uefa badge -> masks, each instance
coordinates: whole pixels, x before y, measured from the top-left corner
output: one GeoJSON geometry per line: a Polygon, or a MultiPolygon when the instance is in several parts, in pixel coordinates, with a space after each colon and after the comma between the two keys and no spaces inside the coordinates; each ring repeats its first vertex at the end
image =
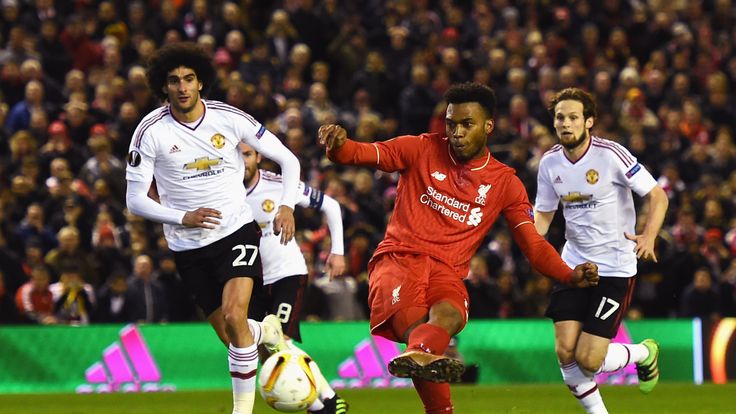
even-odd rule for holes
{"type": "Polygon", "coordinates": [[[586,172],[586,179],[588,183],[592,185],[597,183],[599,179],[599,174],[596,170],[592,169],[591,169],[586,172]]]}
{"type": "Polygon", "coordinates": [[[211,142],[213,146],[217,149],[222,149],[225,145],[225,137],[221,134],[217,133],[211,137],[211,142]]]}

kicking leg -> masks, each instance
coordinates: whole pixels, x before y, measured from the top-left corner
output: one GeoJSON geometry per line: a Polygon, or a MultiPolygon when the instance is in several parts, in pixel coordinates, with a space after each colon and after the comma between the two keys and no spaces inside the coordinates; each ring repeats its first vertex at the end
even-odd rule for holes
{"type": "Polygon", "coordinates": [[[442,383],[437,383],[416,378],[412,378],[413,384],[423,403],[426,414],[453,414],[453,406],[451,401],[450,384],[446,382],[442,383]]]}
{"type": "Polygon", "coordinates": [[[439,413],[450,414],[454,411],[451,399],[449,381],[459,381],[464,368],[461,362],[444,356],[452,336],[460,330],[464,322],[458,310],[448,302],[439,302],[430,309],[428,319],[423,308],[409,308],[405,312],[396,314],[392,319],[393,330],[408,343],[406,352],[392,359],[389,364],[389,372],[396,377],[411,377],[416,390],[424,405],[425,413],[439,413]],[[406,322],[413,319],[414,323],[410,324],[406,322]]]}

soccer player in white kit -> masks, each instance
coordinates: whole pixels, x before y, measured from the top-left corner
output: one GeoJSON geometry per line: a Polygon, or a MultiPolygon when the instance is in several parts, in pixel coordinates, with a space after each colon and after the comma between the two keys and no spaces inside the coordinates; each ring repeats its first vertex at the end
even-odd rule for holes
{"type": "Polygon", "coordinates": [[[207,54],[192,42],[169,44],[156,52],[149,65],[147,75],[152,92],[168,103],[145,116],[134,132],[127,160],[127,207],[132,213],[163,224],[164,233],[184,282],[220,338],[228,347],[228,358],[233,390],[233,414],[251,414],[254,402],[256,370],[258,361],[257,345],[263,343],[275,345],[283,341],[280,325],[275,317],[264,319],[263,323],[247,319],[247,311],[252,291],[263,286],[260,252],[260,230],[245,199],[246,193],[242,181],[244,170],[238,143],[246,142],[279,164],[283,173],[283,187],[273,224],[273,232],[280,235],[280,242],[285,244],[291,240],[295,229],[293,211],[299,179],[299,160],[272,134],[249,115],[225,103],[205,100],[201,96],[214,79],[214,69],[207,54]],[[147,197],[154,178],[161,203],[147,197]]]}
{"type": "MultiPolygon", "coordinates": [[[[246,201],[250,206],[256,221],[262,230],[260,249],[263,269],[263,289],[253,294],[249,309],[249,315],[257,318],[271,314],[276,314],[282,324],[284,334],[291,338],[285,343],[292,351],[307,354],[294,344],[293,340],[301,342],[299,326],[304,295],[308,280],[308,269],[303,255],[295,239],[284,245],[280,244],[277,236],[271,231],[272,223],[275,218],[275,201],[283,191],[283,176],[259,168],[262,157],[254,148],[244,142],[240,146],[245,168],[244,182],[247,193],[246,201]]],[[[327,261],[325,271],[331,279],[344,273],[346,268],[344,253],[342,216],[340,206],[336,200],[317,189],[300,182],[296,197],[296,204],[302,207],[320,209],[326,216],[331,242],[331,249],[327,261]]],[[[315,361],[309,363],[319,383],[319,397],[307,411],[312,414],[342,414],[347,412],[348,406],[344,399],[338,396],[321,373],[315,361]]]]}
{"type": "Polygon", "coordinates": [[[639,344],[609,343],[617,330],[630,302],[633,291],[638,258],[657,260],[654,247],[668,207],[668,198],[652,176],[627,149],[617,143],[590,134],[596,115],[596,107],[592,96],[581,89],[567,88],[558,93],[552,101],[550,108],[559,142],[541,158],[538,176],[538,187],[535,205],[535,225],[540,235],[547,233],[558,205],[562,205],[566,226],[566,242],[561,256],[570,267],[586,261],[598,264],[600,277],[598,286],[586,288],[555,287],[546,313],[554,322],[556,351],[564,381],[588,413],[608,413],[594,379],[595,373],[616,371],[635,361],[637,365],[640,391],[650,393],[659,379],[657,360],[660,346],[650,338],[639,344]],[[636,215],[632,190],[647,201],[648,209],[642,234],[635,234],[636,215]]]}

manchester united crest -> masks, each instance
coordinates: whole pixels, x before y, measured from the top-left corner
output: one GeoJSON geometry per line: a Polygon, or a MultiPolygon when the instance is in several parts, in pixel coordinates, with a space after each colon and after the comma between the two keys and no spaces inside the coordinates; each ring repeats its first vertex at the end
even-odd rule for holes
{"type": "Polygon", "coordinates": [[[262,203],[262,208],[264,212],[269,213],[273,211],[275,207],[275,202],[269,199],[265,199],[262,203]]]}
{"type": "Polygon", "coordinates": [[[213,146],[217,149],[222,149],[225,145],[226,140],[224,136],[221,134],[217,133],[211,137],[211,142],[213,146]]]}
{"type": "Polygon", "coordinates": [[[599,174],[596,170],[592,169],[591,169],[586,172],[586,179],[589,184],[595,184],[598,182],[599,178],[599,174]]]}

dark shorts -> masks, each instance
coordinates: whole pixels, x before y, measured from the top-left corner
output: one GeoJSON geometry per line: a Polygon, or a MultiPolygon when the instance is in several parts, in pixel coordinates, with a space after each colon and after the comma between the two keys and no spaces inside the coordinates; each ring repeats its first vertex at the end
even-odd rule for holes
{"type": "Polygon", "coordinates": [[[260,229],[256,222],[252,221],[226,237],[202,248],[178,252],[173,252],[178,271],[185,285],[203,311],[208,316],[221,307],[223,287],[231,279],[239,277],[246,277],[254,279],[254,291],[262,289],[262,267],[259,249],[261,233],[260,229]]]}
{"type": "Polygon", "coordinates": [[[634,289],[635,277],[624,278],[616,277],[600,277],[600,282],[596,287],[584,288],[562,288],[553,292],[545,315],[555,322],[570,320],[580,321],[583,325],[582,330],[591,334],[611,339],[616,335],[619,325],[629,306],[634,289]]]}
{"type": "Polygon", "coordinates": [[[274,283],[265,286],[259,291],[255,291],[250,302],[248,314],[252,319],[260,320],[268,314],[275,314],[281,321],[284,333],[296,341],[301,342],[299,325],[301,317],[304,295],[307,284],[307,275],[297,275],[283,278],[274,283]]]}

